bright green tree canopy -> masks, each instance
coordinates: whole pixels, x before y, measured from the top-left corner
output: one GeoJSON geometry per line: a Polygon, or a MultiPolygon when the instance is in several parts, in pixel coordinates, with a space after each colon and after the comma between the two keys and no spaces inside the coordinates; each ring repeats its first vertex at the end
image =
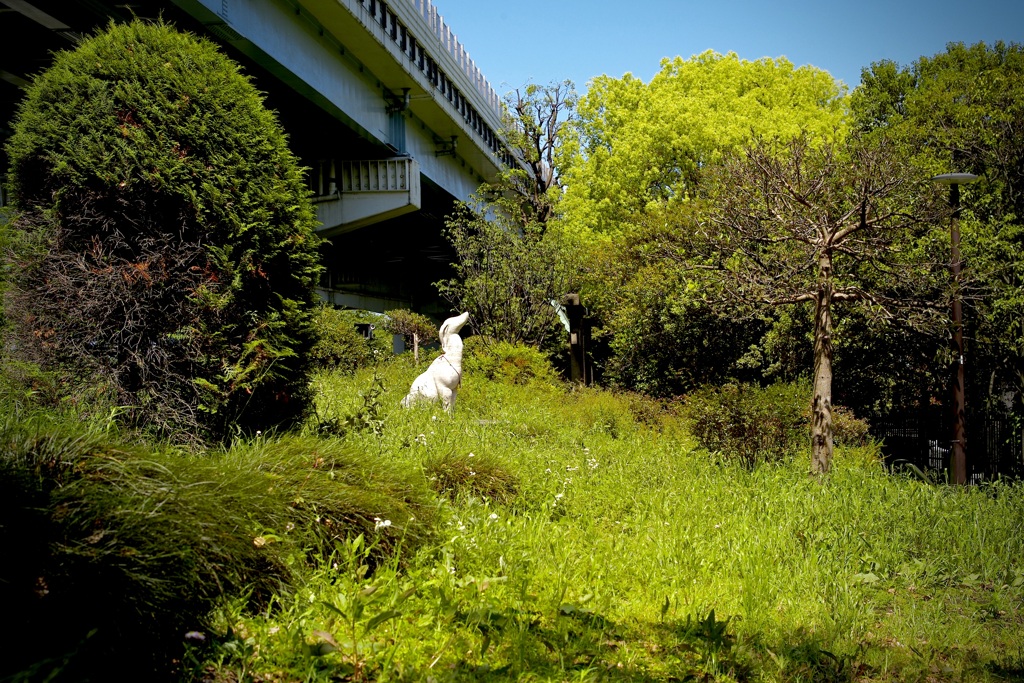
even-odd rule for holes
{"type": "Polygon", "coordinates": [[[679,58],[663,60],[661,71],[647,84],[628,74],[621,79],[599,76],[591,82],[589,91],[579,102],[578,138],[563,159],[563,178],[567,186],[562,207],[570,230],[581,234],[618,232],[622,223],[652,202],[680,200],[699,191],[701,169],[755,136],[791,138],[802,132],[829,138],[843,129],[846,112],[845,88],[826,72],[809,66],[797,68],[784,58],[747,61],[732,53],[724,55],[709,51],[686,60],[679,58]]]}

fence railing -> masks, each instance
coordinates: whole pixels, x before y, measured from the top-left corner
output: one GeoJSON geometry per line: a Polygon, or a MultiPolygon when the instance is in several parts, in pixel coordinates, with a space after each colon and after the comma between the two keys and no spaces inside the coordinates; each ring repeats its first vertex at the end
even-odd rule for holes
{"type": "Polygon", "coordinates": [[[500,116],[502,112],[501,105],[501,99],[494,90],[461,43],[430,0],[414,0],[416,9],[424,19],[439,41],[442,47],[448,51],[468,78],[484,101],[500,116]]]}
{"type": "Polygon", "coordinates": [[[513,167],[520,163],[506,145],[497,131],[504,119],[504,107],[501,100],[433,5],[431,0],[358,0],[373,22],[379,25],[387,38],[395,44],[411,66],[420,71],[433,89],[449,102],[455,116],[461,118],[479,136],[486,147],[506,165],[513,167]],[[388,1],[401,3],[416,12],[412,16],[430,35],[413,35],[421,31],[412,31],[398,16],[388,1]],[[454,61],[454,68],[450,70],[432,54],[441,57],[440,51],[447,52],[454,61]],[[465,77],[465,84],[458,84],[464,80],[455,74],[454,69],[458,69],[465,77]]]}
{"type": "MultiPolygon", "coordinates": [[[[942,477],[948,471],[951,448],[952,423],[949,414],[940,407],[910,411],[872,423],[872,434],[883,441],[882,451],[888,465],[895,466],[908,463],[942,477]]],[[[967,415],[966,430],[966,447],[968,478],[972,484],[1000,477],[1024,477],[1024,426],[1020,421],[979,412],[967,415]]]]}
{"type": "Polygon", "coordinates": [[[407,192],[410,188],[410,178],[413,161],[409,158],[399,158],[397,159],[337,162],[340,170],[339,183],[339,192],[407,192]]]}
{"type": "Polygon", "coordinates": [[[412,185],[413,159],[404,157],[395,159],[346,161],[329,159],[318,161],[314,166],[309,177],[312,190],[316,199],[324,200],[337,197],[340,193],[363,192],[409,192],[412,185]]]}

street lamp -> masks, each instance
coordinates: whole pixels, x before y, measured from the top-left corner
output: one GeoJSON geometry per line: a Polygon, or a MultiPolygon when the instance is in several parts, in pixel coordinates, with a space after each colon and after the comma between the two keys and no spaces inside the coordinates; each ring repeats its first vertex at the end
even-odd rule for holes
{"type": "Polygon", "coordinates": [[[965,439],[965,375],[962,304],[960,290],[961,271],[960,234],[958,224],[960,209],[960,185],[974,182],[978,176],[967,173],[949,173],[934,176],[931,180],[937,183],[950,186],[949,203],[952,210],[950,227],[951,249],[951,268],[954,287],[952,301],[953,347],[956,359],[956,371],[953,384],[954,428],[951,465],[953,481],[957,484],[966,484],[967,478],[965,439]]]}

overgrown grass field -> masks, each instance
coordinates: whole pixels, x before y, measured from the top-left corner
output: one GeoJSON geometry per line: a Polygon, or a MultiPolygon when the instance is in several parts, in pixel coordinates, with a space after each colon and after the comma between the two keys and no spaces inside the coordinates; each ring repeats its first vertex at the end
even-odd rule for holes
{"type": "MultiPolygon", "coordinates": [[[[1024,485],[1004,482],[960,489],[885,472],[874,445],[838,448],[832,473],[821,479],[809,476],[809,455],[799,448],[779,459],[777,446],[799,430],[790,388],[754,395],[760,421],[771,421],[772,461],[752,465],[751,453],[708,452],[691,435],[693,415],[636,395],[566,386],[525,350],[508,347],[497,353],[470,353],[454,416],[430,405],[404,411],[398,404],[419,369],[406,355],[353,374],[324,372],[315,380],[316,410],[299,433],[241,435],[224,447],[187,451],[117,431],[116,414],[7,392],[7,418],[0,423],[0,544],[11,561],[0,566],[0,599],[14,628],[6,639],[0,679],[18,681],[143,680],[251,681],[430,680],[1004,681],[1024,679],[1024,485]]],[[[705,394],[698,413],[715,424],[713,394],[705,394]]],[[[752,394],[724,393],[732,411],[752,394]]]]}
{"type": "MultiPolygon", "coordinates": [[[[404,411],[397,406],[418,369],[401,359],[389,365],[348,376],[326,374],[317,379],[318,415],[306,428],[330,442],[340,440],[385,470],[421,478],[438,493],[430,499],[431,535],[424,541],[411,508],[373,520],[373,528],[337,543],[329,561],[315,563],[297,584],[255,611],[245,599],[220,608],[205,641],[191,649],[182,670],[209,680],[313,681],[320,680],[764,680],[769,681],[1024,680],[1024,486],[1005,483],[958,489],[885,473],[872,446],[838,449],[833,472],[821,480],[808,476],[809,455],[797,452],[782,462],[747,468],[699,449],[673,413],[641,398],[535,380],[525,384],[493,381],[467,372],[453,417],[429,407],[404,411]]],[[[262,537],[287,538],[285,529],[271,529],[262,537]]]]}

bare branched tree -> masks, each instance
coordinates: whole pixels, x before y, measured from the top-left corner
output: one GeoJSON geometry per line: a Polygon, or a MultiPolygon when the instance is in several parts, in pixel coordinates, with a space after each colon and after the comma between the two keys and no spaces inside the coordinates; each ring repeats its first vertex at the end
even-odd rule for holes
{"type": "Polygon", "coordinates": [[[522,223],[534,222],[544,226],[554,215],[554,203],[550,192],[562,187],[558,167],[558,157],[565,133],[573,118],[578,98],[573,83],[566,81],[544,86],[529,84],[506,97],[507,118],[503,130],[503,136],[518,158],[522,160],[525,168],[508,168],[502,174],[498,182],[487,189],[487,195],[510,194],[518,200],[517,207],[522,214],[522,223]]]}
{"type": "Polygon", "coordinates": [[[814,305],[814,368],[812,416],[812,469],[819,474],[829,470],[832,455],[833,305],[848,302],[867,307],[874,315],[922,328],[938,330],[944,326],[948,261],[938,249],[944,244],[937,236],[943,204],[936,190],[883,140],[865,141],[854,136],[838,143],[812,141],[805,136],[784,144],[759,140],[741,154],[730,157],[714,173],[714,208],[693,236],[687,263],[707,269],[722,298],[753,308],[810,302],[814,305]]]}

